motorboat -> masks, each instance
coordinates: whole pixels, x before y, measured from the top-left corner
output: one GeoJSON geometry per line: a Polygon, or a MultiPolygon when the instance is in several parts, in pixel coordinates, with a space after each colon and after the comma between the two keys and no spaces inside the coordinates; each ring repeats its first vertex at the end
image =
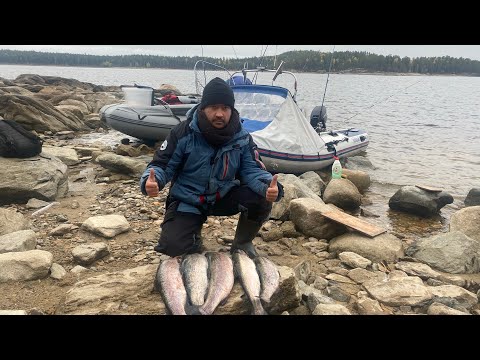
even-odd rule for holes
{"type": "MultiPolygon", "coordinates": [[[[365,150],[369,143],[368,133],[362,129],[350,128],[335,130],[327,130],[326,125],[327,119],[326,108],[321,105],[314,108],[310,115],[310,120],[306,117],[305,112],[297,105],[297,78],[292,72],[282,70],[283,61],[277,69],[269,69],[261,67],[230,73],[225,69],[229,76],[226,80],[233,90],[235,97],[235,107],[239,112],[244,127],[252,136],[257,146],[263,162],[268,170],[272,172],[291,173],[297,174],[321,169],[333,164],[335,156],[341,159],[358,154],[365,150]],[[279,76],[289,76],[293,81],[293,92],[285,87],[273,85],[279,76]],[[273,74],[272,85],[256,84],[260,73],[273,74]]],[[[204,76],[202,71],[202,76],[196,76],[197,93],[201,91],[201,80],[204,76]]],[[[196,68],[205,68],[206,64],[196,64],[196,68]]],[[[212,67],[218,70],[216,64],[208,64],[212,67]]]]}
{"type": "Polygon", "coordinates": [[[136,85],[130,86],[122,86],[121,88],[124,94],[125,101],[121,103],[107,105],[101,108],[99,113],[101,120],[106,122],[110,127],[120,132],[142,140],[155,141],[163,141],[168,135],[172,128],[182,121],[186,120],[186,115],[188,111],[201,101],[201,97],[192,95],[179,96],[168,94],[161,98],[154,96],[154,90],[152,87],[136,85]]]}
{"type": "MultiPolygon", "coordinates": [[[[316,106],[311,112],[309,120],[297,103],[297,78],[293,73],[283,70],[283,62],[275,69],[260,67],[233,72],[214,64],[199,60],[194,66],[196,93],[201,94],[206,83],[221,72],[225,80],[232,88],[235,98],[235,107],[239,112],[244,128],[251,134],[266,167],[271,172],[291,173],[296,174],[323,169],[332,164],[335,156],[341,159],[358,154],[365,150],[369,143],[369,136],[365,130],[354,128],[327,130],[327,115],[325,105],[316,106]],[[289,88],[273,84],[281,76],[287,76],[293,81],[293,87],[289,88]],[[259,74],[267,75],[274,74],[270,85],[258,83],[259,74]]],[[[199,96],[179,96],[173,102],[171,98],[166,101],[155,97],[153,88],[135,85],[122,87],[125,97],[125,103],[106,105],[100,111],[100,117],[111,127],[125,134],[144,140],[163,141],[174,126],[186,120],[188,111],[202,100],[199,96]]]]}

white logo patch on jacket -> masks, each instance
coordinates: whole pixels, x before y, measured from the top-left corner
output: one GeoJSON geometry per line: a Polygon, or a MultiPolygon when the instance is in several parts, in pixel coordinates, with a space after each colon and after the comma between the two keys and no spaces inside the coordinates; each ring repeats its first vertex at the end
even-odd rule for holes
{"type": "Polygon", "coordinates": [[[162,151],[166,149],[168,144],[167,140],[165,140],[162,144],[160,148],[161,152],[162,151]]]}

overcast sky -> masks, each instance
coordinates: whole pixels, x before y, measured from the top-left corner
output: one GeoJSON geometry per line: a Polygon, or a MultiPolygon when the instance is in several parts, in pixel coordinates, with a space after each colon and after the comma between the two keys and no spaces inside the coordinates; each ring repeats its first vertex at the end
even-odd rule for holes
{"type": "MultiPolygon", "coordinates": [[[[202,56],[202,47],[204,57],[228,57],[232,58],[239,57],[261,56],[266,46],[258,45],[0,45],[0,49],[31,50],[46,52],[60,52],[101,55],[120,55],[145,54],[171,56],[202,56]]],[[[335,45],[335,51],[366,51],[381,55],[394,55],[416,57],[448,56],[469,58],[480,61],[480,45],[335,45]]],[[[265,55],[273,55],[292,50],[319,50],[325,52],[333,51],[333,45],[268,45],[265,55]]]]}

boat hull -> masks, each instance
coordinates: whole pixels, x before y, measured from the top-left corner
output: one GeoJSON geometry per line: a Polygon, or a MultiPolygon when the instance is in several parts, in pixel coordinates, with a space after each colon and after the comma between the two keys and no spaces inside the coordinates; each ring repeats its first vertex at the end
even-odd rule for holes
{"type": "Polygon", "coordinates": [[[324,148],[321,148],[317,154],[292,154],[274,151],[267,149],[258,148],[261,159],[268,171],[275,173],[283,173],[300,174],[309,171],[317,171],[329,166],[334,162],[334,155],[338,156],[340,159],[356,155],[366,150],[368,146],[369,142],[368,134],[361,130],[338,130],[336,131],[322,133],[319,135],[326,144],[324,148]],[[334,141],[342,140],[335,144],[334,141]]]}
{"type": "Polygon", "coordinates": [[[103,107],[100,111],[100,118],[104,121],[112,128],[127,135],[143,140],[156,141],[161,141],[165,140],[172,128],[181,122],[186,120],[186,113],[196,104],[172,105],[167,107],[162,105],[149,106],[145,107],[132,107],[125,104],[116,104],[103,107]]]}

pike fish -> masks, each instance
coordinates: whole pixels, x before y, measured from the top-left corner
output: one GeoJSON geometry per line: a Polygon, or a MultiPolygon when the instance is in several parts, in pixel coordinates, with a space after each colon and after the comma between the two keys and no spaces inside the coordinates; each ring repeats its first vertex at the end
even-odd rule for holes
{"type": "Polygon", "coordinates": [[[155,281],[155,287],[161,294],[165,304],[169,310],[173,315],[187,315],[185,308],[187,304],[187,294],[183,283],[182,276],[180,271],[181,257],[175,257],[162,261],[160,264],[157,271],[155,281]]]}
{"type": "Polygon", "coordinates": [[[232,256],[236,275],[238,276],[245,293],[253,306],[253,315],[265,315],[267,314],[263,307],[260,299],[261,285],[255,263],[243,250],[237,250],[232,256]]]}
{"type": "Polygon", "coordinates": [[[216,307],[228,297],[233,287],[234,283],[233,264],[231,259],[227,254],[216,252],[207,252],[206,255],[208,262],[209,285],[206,299],[203,305],[198,308],[199,313],[203,315],[210,315],[215,311],[216,307]]]}
{"type": "Polygon", "coordinates": [[[195,253],[184,256],[181,266],[181,271],[189,300],[191,305],[199,307],[204,304],[208,288],[208,259],[202,254],[195,253]]]}
{"type": "Polygon", "coordinates": [[[275,264],[271,260],[263,256],[259,256],[254,259],[255,262],[261,285],[260,299],[263,301],[265,305],[269,303],[272,295],[278,289],[280,278],[279,272],[275,264]]]}

